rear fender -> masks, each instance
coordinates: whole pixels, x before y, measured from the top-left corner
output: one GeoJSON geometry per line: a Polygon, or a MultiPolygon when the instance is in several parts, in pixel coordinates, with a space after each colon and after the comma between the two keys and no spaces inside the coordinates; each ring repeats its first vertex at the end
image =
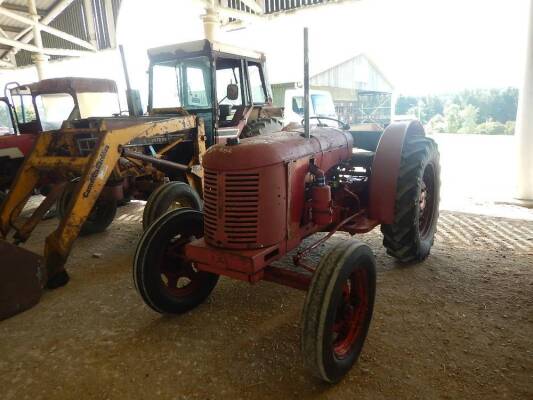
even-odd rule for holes
{"type": "Polygon", "coordinates": [[[369,185],[369,217],[382,223],[391,225],[394,221],[395,211],[395,202],[403,145],[407,138],[413,136],[426,136],[420,121],[404,121],[391,123],[384,131],[378,144],[373,161],[369,185]]]}

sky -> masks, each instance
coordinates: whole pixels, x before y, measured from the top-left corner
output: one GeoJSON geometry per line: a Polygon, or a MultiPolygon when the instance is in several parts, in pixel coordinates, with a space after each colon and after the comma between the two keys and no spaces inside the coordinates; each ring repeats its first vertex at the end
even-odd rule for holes
{"type": "MultiPolygon", "coordinates": [[[[310,30],[310,45],[311,73],[317,73],[360,53],[364,53],[376,63],[394,85],[397,92],[404,94],[448,93],[467,88],[483,88],[521,86],[527,30],[528,0],[362,0],[357,2],[306,10],[262,23],[252,24],[241,30],[220,33],[220,41],[266,52],[270,78],[273,83],[301,79],[302,63],[302,28],[307,25],[310,30]]],[[[125,45],[134,80],[142,85],[145,78],[146,48],[204,38],[200,16],[202,9],[191,1],[150,0],[150,8],[143,7],[138,0],[124,0],[118,25],[118,40],[125,45]],[[142,29],[138,28],[142,19],[142,29]]]]}

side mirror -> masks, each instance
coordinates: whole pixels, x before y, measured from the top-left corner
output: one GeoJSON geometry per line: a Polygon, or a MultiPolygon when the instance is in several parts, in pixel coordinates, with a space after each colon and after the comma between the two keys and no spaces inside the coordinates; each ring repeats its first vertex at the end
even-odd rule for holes
{"type": "Polygon", "coordinates": [[[227,93],[226,95],[227,99],[232,100],[237,100],[239,96],[239,88],[237,84],[228,84],[227,87],[227,93]]]}

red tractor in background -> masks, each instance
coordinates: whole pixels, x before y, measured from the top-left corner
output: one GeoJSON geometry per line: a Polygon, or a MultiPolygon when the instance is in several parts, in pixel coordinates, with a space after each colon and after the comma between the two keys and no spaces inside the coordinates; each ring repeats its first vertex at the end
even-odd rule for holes
{"type": "Polygon", "coordinates": [[[313,374],[327,382],[337,382],[349,371],[361,352],[371,322],[376,289],[376,263],[371,247],[355,239],[343,240],[327,251],[316,265],[309,260],[309,254],[339,230],[349,234],[366,233],[380,225],[387,253],[401,262],[420,262],[427,258],[434,241],[439,213],[440,169],[438,148],[434,141],[426,137],[422,125],[416,121],[393,123],[382,132],[348,131],[349,127],[335,129],[320,123],[311,129],[309,119],[309,80],[307,34],[304,30],[304,60],[305,110],[304,127],[243,139],[233,138],[209,148],[203,157],[204,179],[204,212],[187,208],[176,209],[161,216],[145,230],[137,246],[133,267],[134,285],[146,304],[159,313],[184,313],[204,302],[216,285],[221,275],[251,283],[265,280],[307,291],[301,322],[301,347],[305,364],[313,374]],[[304,238],[325,231],[309,246],[299,248],[304,238]],[[293,251],[292,265],[274,263],[293,251]]]}
{"type": "Polygon", "coordinates": [[[120,111],[116,84],[113,80],[85,78],[67,78],[53,78],[26,85],[21,85],[14,83],[6,85],[5,96],[0,98],[0,204],[14,180],[19,169],[25,158],[31,151],[37,136],[40,132],[59,128],[64,120],[71,120],[96,116],[109,116],[120,111]]]}

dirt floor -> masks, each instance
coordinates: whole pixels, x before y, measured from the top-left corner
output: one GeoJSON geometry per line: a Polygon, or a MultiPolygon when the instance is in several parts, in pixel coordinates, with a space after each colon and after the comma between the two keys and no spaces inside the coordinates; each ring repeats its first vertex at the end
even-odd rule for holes
{"type": "MultiPolygon", "coordinates": [[[[444,212],[440,220],[438,237],[430,258],[422,264],[404,267],[396,264],[383,250],[379,231],[361,236],[375,251],[378,261],[378,288],[374,318],[361,358],[347,377],[337,386],[325,385],[312,378],[302,366],[299,344],[299,321],[305,293],[268,283],[252,286],[223,278],[207,302],[188,314],[180,316],[160,316],[144,305],[133,286],[131,274],[132,254],[141,231],[139,202],[120,209],[120,214],[108,232],[78,239],[67,266],[72,279],[66,287],[46,293],[35,308],[0,323],[0,399],[216,399],[220,398],[431,399],[435,398],[454,399],[533,399],[533,222],[444,212]]],[[[40,252],[44,235],[55,225],[53,220],[41,225],[26,247],[40,252]]],[[[321,252],[346,235],[339,234],[321,248],[321,252]]]]}

